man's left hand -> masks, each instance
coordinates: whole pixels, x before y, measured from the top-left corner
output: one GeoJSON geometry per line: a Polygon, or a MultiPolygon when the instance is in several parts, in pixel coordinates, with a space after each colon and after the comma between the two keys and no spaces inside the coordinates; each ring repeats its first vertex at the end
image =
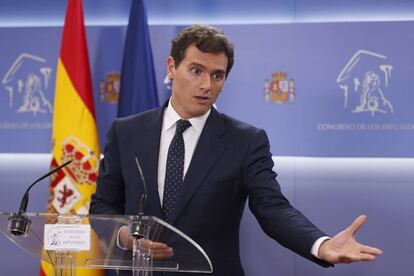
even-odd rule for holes
{"type": "Polygon", "coordinates": [[[375,258],[383,253],[380,249],[360,244],[356,241],[355,236],[356,233],[366,221],[367,219],[366,215],[361,215],[347,228],[336,235],[331,239],[324,241],[321,245],[319,249],[319,257],[324,260],[332,264],[343,263],[349,263],[363,261],[373,261],[375,258]]]}

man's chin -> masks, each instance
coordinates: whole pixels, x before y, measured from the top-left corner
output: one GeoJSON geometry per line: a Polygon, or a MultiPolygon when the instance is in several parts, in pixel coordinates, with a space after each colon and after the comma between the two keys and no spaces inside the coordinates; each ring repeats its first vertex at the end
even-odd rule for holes
{"type": "Polygon", "coordinates": [[[192,111],[191,113],[192,117],[198,117],[204,115],[209,109],[210,111],[211,105],[207,106],[203,106],[201,109],[200,107],[193,110],[192,111]]]}

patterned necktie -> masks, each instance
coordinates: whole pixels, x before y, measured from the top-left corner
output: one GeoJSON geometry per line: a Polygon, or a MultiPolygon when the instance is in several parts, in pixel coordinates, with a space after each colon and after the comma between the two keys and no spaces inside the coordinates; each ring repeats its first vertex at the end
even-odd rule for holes
{"type": "Polygon", "coordinates": [[[173,213],[175,206],[176,201],[180,192],[183,183],[184,163],[184,157],[185,151],[184,142],[182,134],[187,128],[191,126],[190,122],[186,120],[179,120],[177,122],[175,134],[173,138],[169,147],[167,158],[163,200],[163,210],[164,218],[166,219],[173,213]]]}

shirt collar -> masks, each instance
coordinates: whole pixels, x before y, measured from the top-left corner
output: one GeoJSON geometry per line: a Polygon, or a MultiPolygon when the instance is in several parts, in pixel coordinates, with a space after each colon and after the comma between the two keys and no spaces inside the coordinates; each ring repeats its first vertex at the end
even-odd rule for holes
{"type": "MultiPolygon", "coordinates": [[[[164,126],[164,130],[168,130],[175,126],[176,122],[181,119],[182,119],[172,106],[171,101],[171,97],[164,113],[164,120],[163,124],[164,126]]],[[[207,112],[200,116],[188,119],[190,122],[192,126],[197,132],[201,133],[202,130],[211,111],[211,107],[207,112]]]]}

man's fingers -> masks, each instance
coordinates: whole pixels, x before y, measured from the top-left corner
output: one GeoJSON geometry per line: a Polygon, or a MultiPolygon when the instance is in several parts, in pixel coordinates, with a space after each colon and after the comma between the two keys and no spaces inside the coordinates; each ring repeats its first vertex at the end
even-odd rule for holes
{"type": "Polygon", "coordinates": [[[338,257],[338,262],[333,262],[336,263],[348,263],[364,261],[373,261],[377,257],[371,254],[360,253],[358,254],[344,254],[338,257]]]}
{"type": "Polygon", "coordinates": [[[155,250],[156,249],[164,249],[169,247],[166,244],[157,242],[154,242],[150,240],[140,239],[139,242],[141,246],[151,249],[155,250]]]}
{"type": "Polygon", "coordinates": [[[352,262],[365,261],[373,261],[375,258],[375,256],[370,254],[361,253],[357,255],[354,255],[350,256],[350,258],[352,262]]]}
{"type": "Polygon", "coordinates": [[[139,239],[140,246],[152,250],[153,257],[156,259],[164,259],[172,257],[174,254],[173,249],[166,244],[157,242],[153,242],[150,240],[141,239],[140,241],[139,239]]]}
{"type": "Polygon", "coordinates": [[[361,253],[370,254],[376,256],[382,255],[383,253],[383,251],[377,248],[372,247],[368,246],[362,246],[361,251],[361,253]]]}
{"type": "Polygon", "coordinates": [[[167,244],[156,242],[152,242],[150,248],[154,250],[163,250],[169,248],[167,245],[167,244]]]}
{"type": "Polygon", "coordinates": [[[371,254],[360,253],[360,254],[353,256],[352,255],[353,261],[373,261],[375,258],[375,256],[371,254]]]}
{"type": "Polygon", "coordinates": [[[174,255],[172,250],[170,251],[161,251],[163,252],[155,251],[153,253],[153,257],[155,260],[159,260],[171,258],[174,255]]]}
{"type": "Polygon", "coordinates": [[[367,216],[363,215],[361,215],[356,219],[354,220],[352,224],[348,227],[348,229],[351,233],[353,236],[359,230],[366,221],[367,220],[367,216]]]}

